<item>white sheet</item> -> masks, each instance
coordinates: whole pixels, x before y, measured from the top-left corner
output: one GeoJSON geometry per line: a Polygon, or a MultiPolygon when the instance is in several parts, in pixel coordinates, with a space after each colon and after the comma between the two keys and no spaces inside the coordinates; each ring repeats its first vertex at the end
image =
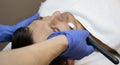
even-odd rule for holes
{"type": "Polygon", "coordinates": [[[120,46],[120,29],[119,31],[120,25],[120,0],[47,0],[45,3],[44,2],[40,8],[39,12],[42,17],[49,16],[47,15],[51,15],[56,11],[67,12],[71,12],[80,22],[90,33],[100,40],[113,48],[116,48],[116,46],[120,46]]]}
{"type": "Polygon", "coordinates": [[[11,46],[12,46],[11,42],[9,42],[2,51],[10,51],[11,50],[11,46]]]}
{"type": "MultiPolygon", "coordinates": [[[[82,25],[93,35],[97,38],[111,47],[115,49],[120,53],[120,28],[119,30],[120,26],[120,0],[48,0],[44,3],[43,3],[41,7],[40,6],[39,14],[43,17],[52,15],[55,11],[67,12],[71,12],[75,17],[75,18],[79,20],[82,25]]],[[[113,65],[113,63],[112,63],[102,55],[99,53],[97,52],[95,52],[89,56],[84,58],[84,59],[77,61],[75,65],[113,65]]]]}

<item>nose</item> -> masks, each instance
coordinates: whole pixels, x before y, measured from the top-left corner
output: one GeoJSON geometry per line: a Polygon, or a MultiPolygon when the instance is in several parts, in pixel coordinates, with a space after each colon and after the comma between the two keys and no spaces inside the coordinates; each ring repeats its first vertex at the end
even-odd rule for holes
{"type": "Polygon", "coordinates": [[[52,19],[55,19],[60,21],[64,21],[62,15],[63,14],[59,11],[57,11],[53,14],[52,19]]]}
{"type": "Polygon", "coordinates": [[[57,11],[54,13],[53,14],[51,17],[51,21],[50,19],[49,24],[54,25],[58,24],[59,23],[64,21],[63,16],[62,18],[62,13],[58,11],[57,11]]]}
{"type": "Polygon", "coordinates": [[[61,15],[61,12],[59,11],[57,11],[53,13],[53,16],[56,16],[61,15]]]}

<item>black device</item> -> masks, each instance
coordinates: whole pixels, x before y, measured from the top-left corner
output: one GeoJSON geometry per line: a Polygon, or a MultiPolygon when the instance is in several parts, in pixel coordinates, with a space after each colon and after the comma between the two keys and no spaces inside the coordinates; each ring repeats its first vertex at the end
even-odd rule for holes
{"type": "Polygon", "coordinates": [[[87,38],[87,42],[89,43],[96,49],[100,52],[107,58],[112,62],[115,64],[119,64],[119,60],[109,52],[106,50],[99,44],[92,39],[92,37],[88,37],[90,38],[87,38]]]}

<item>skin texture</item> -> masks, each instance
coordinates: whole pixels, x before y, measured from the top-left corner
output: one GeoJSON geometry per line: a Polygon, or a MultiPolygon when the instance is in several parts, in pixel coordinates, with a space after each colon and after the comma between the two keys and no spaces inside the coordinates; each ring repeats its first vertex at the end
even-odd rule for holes
{"type": "Polygon", "coordinates": [[[43,18],[44,19],[34,21],[33,23],[28,26],[30,30],[31,32],[32,30],[32,34],[33,36],[34,42],[40,42],[46,40],[49,35],[54,32],[52,28],[57,28],[60,30],[58,31],[70,30],[72,29],[68,26],[68,22],[71,22],[78,27],[76,28],[80,30],[84,29],[81,24],[77,22],[77,21],[70,13],[66,12],[65,13],[55,12],[52,16],[48,16],[43,18]],[[44,26],[44,30],[43,28],[44,26]]]}
{"type": "Polygon", "coordinates": [[[66,30],[70,30],[69,26],[67,24],[66,20],[62,19],[61,13],[59,12],[57,12],[52,15],[54,16],[49,16],[42,19],[43,20],[38,20],[34,21],[31,25],[28,26],[31,31],[32,31],[34,42],[40,42],[46,40],[49,35],[54,32],[51,27],[55,28],[53,27],[55,27],[59,29],[61,31],[66,30]],[[44,30],[43,28],[44,26],[44,30]]]}

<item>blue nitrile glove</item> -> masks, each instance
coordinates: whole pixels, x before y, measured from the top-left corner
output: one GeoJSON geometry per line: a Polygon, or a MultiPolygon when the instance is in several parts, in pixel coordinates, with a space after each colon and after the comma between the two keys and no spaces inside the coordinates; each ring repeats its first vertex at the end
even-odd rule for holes
{"type": "Polygon", "coordinates": [[[93,46],[92,46],[88,44],[87,45],[86,38],[90,37],[89,36],[89,32],[84,30],[72,30],[68,31],[56,32],[52,34],[47,38],[49,39],[56,36],[61,35],[65,35],[67,37],[68,41],[68,49],[67,47],[66,51],[63,52],[60,56],[66,59],[79,60],[86,56],[87,56],[93,52],[94,50],[93,46]]]}
{"type": "Polygon", "coordinates": [[[13,34],[15,30],[16,30],[21,27],[26,27],[27,26],[39,17],[39,14],[37,12],[35,15],[31,17],[24,20],[17,24],[12,26],[0,25],[0,42],[5,42],[10,41],[13,34]]]}

